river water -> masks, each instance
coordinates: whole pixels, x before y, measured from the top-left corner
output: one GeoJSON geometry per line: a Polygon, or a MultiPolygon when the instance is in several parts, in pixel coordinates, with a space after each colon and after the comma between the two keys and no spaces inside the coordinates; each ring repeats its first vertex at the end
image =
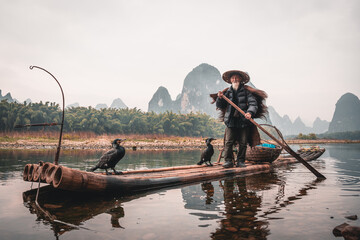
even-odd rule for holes
{"type": "MultiPolygon", "coordinates": [[[[360,144],[319,145],[327,150],[318,160],[310,163],[325,176],[326,180],[320,181],[300,163],[278,168],[273,172],[241,177],[227,178],[124,196],[115,194],[107,195],[88,195],[54,191],[47,187],[42,187],[39,193],[39,204],[48,213],[48,217],[34,204],[37,185],[22,181],[23,166],[28,163],[36,163],[40,160],[53,162],[54,150],[0,150],[0,239],[115,239],[274,239],[338,239],[331,233],[334,227],[345,222],[351,225],[360,226],[360,220],[350,220],[344,217],[351,215],[360,215],[360,144]]],[[[124,159],[117,165],[116,170],[141,169],[194,164],[199,160],[201,151],[135,151],[129,150],[124,159]]],[[[90,169],[96,162],[103,152],[84,150],[62,151],[60,161],[65,166],[83,170],[90,169]]],[[[217,158],[218,152],[216,150],[213,161],[217,158]]],[[[292,146],[294,150],[300,146],[292,146]]]]}

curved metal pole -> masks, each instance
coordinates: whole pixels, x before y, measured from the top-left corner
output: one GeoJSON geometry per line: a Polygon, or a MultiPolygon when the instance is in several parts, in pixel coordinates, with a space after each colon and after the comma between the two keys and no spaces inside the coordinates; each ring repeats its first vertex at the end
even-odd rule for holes
{"type": "Polygon", "coordinates": [[[32,71],[33,68],[37,68],[42,70],[46,72],[53,77],[59,86],[62,94],[63,105],[62,108],[63,108],[62,113],[62,117],[60,133],[59,140],[57,148],[57,151],[55,156],[54,163],[56,165],[58,165],[58,161],[60,153],[61,145],[62,135],[64,123],[64,116],[65,102],[63,90],[59,82],[55,77],[55,76],[50,73],[50,72],[43,68],[36,66],[31,66],[29,67],[32,71]]]}

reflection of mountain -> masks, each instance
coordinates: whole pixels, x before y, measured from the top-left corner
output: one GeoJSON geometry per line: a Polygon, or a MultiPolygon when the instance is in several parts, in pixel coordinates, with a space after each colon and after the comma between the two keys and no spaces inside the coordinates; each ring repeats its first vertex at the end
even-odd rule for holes
{"type": "Polygon", "coordinates": [[[355,144],[358,146],[354,148],[354,144],[343,144],[339,145],[331,145],[326,148],[329,152],[330,157],[337,159],[338,161],[335,162],[337,171],[344,174],[344,176],[350,176],[355,177],[359,178],[355,181],[360,182],[360,178],[359,180],[360,174],[360,157],[358,153],[359,153],[360,144],[355,144]]]}

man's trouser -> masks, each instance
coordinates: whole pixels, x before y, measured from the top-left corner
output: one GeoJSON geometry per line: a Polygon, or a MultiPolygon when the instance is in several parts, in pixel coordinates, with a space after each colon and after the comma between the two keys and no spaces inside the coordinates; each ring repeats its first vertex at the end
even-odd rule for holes
{"type": "Polygon", "coordinates": [[[249,129],[247,128],[230,128],[226,127],[225,132],[225,139],[224,156],[225,162],[232,162],[233,156],[233,147],[236,142],[239,144],[239,150],[237,156],[237,162],[245,162],[246,151],[247,145],[247,140],[249,129]]]}

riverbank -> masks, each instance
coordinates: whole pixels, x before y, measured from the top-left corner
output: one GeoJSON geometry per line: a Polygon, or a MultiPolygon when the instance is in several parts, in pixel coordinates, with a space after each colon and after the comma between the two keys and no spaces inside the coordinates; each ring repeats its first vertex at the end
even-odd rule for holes
{"type": "MultiPolygon", "coordinates": [[[[164,150],[195,149],[200,149],[205,148],[205,138],[197,137],[199,138],[167,136],[144,136],[131,135],[122,137],[127,139],[123,144],[125,148],[136,150],[164,150]]],[[[17,137],[1,136],[0,141],[0,149],[56,149],[58,144],[58,139],[55,137],[44,138],[43,136],[39,137],[17,137]]],[[[68,137],[64,137],[61,145],[62,149],[103,149],[101,150],[110,149],[112,140],[119,136],[107,136],[99,136],[83,137],[76,139],[68,137]]],[[[316,140],[287,140],[287,144],[304,144],[308,145],[325,144],[352,143],[360,143],[360,140],[343,140],[321,139],[316,140]]],[[[221,149],[223,145],[223,139],[218,139],[212,142],[215,148],[221,149]]]]}

